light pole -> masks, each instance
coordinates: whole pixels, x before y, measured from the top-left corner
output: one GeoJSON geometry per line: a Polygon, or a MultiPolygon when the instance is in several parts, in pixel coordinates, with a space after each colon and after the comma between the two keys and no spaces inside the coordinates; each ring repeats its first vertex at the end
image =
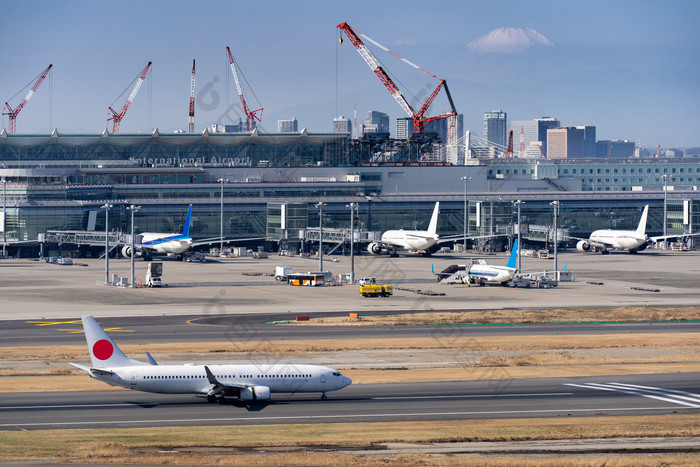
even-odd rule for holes
{"type": "Polygon", "coordinates": [[[516,258],[517,262],[516,269],[516,274],[519,274],[521,269],[521,257],[520,253],[521,249],[521,206],[524,202],[520,200],[518,200],[513,203],[517,205],[517,249],[516,258]]]}
{"type": "Polygon", "coordinates": [[[323,247],[322,238],[323,234],[322,225],[322,209],[325,203],[319,202],[315,205],[319,210],[319,267],[319,272],[323,272],[323,247]]]}
{"type": "Polygon", "coordinates": [[[105,285],[109,284],[109,242],[108,237],[109,233],[108,218],[109,211],[114,205],[107,203],[100,207],[105,209],[105,285]]]}
{"type": "Polygon", "coordinates": [[[554,266],[554,272],[556,280],[559,280],[558,261],[557,253],[558,235],[558,224],[559,204],[559,200],[555,200],[549,204],[553,206],[554,212],[553,225],[554,227],[553,234],[553,238],[554,266]]]}
{"type": "Polygon", "coordinates": [[[223,254],[223,209],[224,205],[223,204],[224,184],[230,181],[222,178],[217,180],[221,187],[220,192],[220,247],[219,256],[221,257],[223,254]]]}
{"type": "Polygon", "coordinates": [[[354,276],[355,278],[354,269],[354,210],[357,205],[357,203],[352,202],[346,206],[350,207],[351,216],[350,217],[350,253],[351,261],[350,284],[354,284],[354,276]]]}
{"type": "Polygon", "coordinates": [[[3,258],[7,257],[6,252],[6,211],[7,213],[6,206],[6,188],[7,182],[4,176],[1,181],[3,185],[3,218],[2,222],[3,242],[2,252],[3,254],[3,258]]]}
{"type": "Polygon", "coordinates": [[[462,176],[461,179],[464,183],[464,237],[463,244],[465,254],[467,249],[467,240],[469,220],[468,217],[468,212],[467,189],[468,183],[471,179],[471,177],[462,176]]]}
{"type": "MultiPolygon", "coordinates": [[[[667,185],[668,175],[663,173],[662,178],[664,182],[664,198],[663,221],[663,234],[665,238],[667,234],[667,185]]],[[[667,248],[667,240],[668,239],[664,238],[664,250],[668,249],[667,248]]]]}
{"type": "Polygon", "coordinates": [[[134,285],[135,272],[134,269],[135,245],[134,232],[134,214],[140,210],[141,206],[136,206],[132,204],[127,209],[131,211],[131,251],[130,256],[131,276],[131,280],[130,285],[133,289],[134,285]]]}

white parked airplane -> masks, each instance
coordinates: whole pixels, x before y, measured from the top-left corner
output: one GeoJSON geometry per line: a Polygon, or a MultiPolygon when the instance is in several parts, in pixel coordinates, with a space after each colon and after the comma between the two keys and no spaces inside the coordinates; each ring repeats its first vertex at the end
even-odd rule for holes
{"type": "Polygon", "coordinates": [[[437,226],[439,210],[439,202],[436,202],[432,216],[427,230],[388,230],[383,233],[380,241],[370,243],[366,249],[371,253],[377,255],[385,253],[395,254],[397,249],[402,249],[412,251],[421,251],[427,255],[431,254],[430,250],[434,245],[438,243],[439,237],[437,233],[437,226]]]}
{"type": "Polygon", "coordinates": [[[470,266],[454,265],[447,268],[443,271],[439,273],[434,272],[442,283],[471,283],[480,285],[493,284],[501,284],[505,285],[512,280],[516,273],[517,255],[517,248],[518,242],[516,238],[507,264],[503,266],[493,265],[487,264],[485,260],[475,260],[470,266]]]}
{"type": "Polygon", "coordinates": [[[580,252],[599,251],[603,254],[608,254],[610,249],[629,250],[630,253],[636,253],[647,248],[649,242],[649,238],[646,234],[646,226],[649,206],[645,205],[640,221],[636,230],[617,230],[605,229],[597,230],[591,233],[589,239],[580,239],[576,246],[577,250],[580,252]]]}
{"type": "MultiPolygon", "coordinates": [[[[182,233],[178,234],[174,233],[158,233],[146,232],[141,234],[142,238],[141,242],[135,246],[137,255],[141,255],[147,258],[154,254],[181,254],[194,245],[193,240],[189,234],[191,219],[192,205],[190,205],[182,233]]],[[[131,245],[126,245],[122,247],[122,255],[126,257],[131,257],[131,245]]]]}
{"type": "Polygon", "coordinates": [[[288,393],[315,392],[320,393],[325,401],[327,395],[351,384],[351,379],[328,367],[304,364],[248,364],[244,365],[226,364],[204,365],[195,364],[175,365],[158,365],[150,354],[146,353],[150,363],[134,360],[125,356],[118,347],[92,316],[86,315],[81,318],[93,366],[74,363],[70,364],[85,371],[93,378],[111,385],[146,392],[169,394],[192,394],[207,398],[209,402],[222,402],[231,398],[246,402],[269,400],[272,393],[288,393]]]}

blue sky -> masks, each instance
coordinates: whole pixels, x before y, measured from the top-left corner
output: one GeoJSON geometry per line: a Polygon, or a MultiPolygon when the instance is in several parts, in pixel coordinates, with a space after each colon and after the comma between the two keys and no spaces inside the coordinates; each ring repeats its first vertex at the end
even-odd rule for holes
{"type": "MultiPolygon", "coordinates": [[[[640,139],[647,148],[700,146],[700,8],[700,2],[673,0],[664,2],[640,0],[600,1],[389,1],[385,2],[275,1],[135,1],[0,1],[3,13],[0,17],[0,99],[4,103],[52,63],[54,70],[17,118],[17,133],[47,133],[54,127],[64,133],[98,133],[107,128],[107,108],[151,60],[153,69],[121,124],[121,133],[149,132],[149,121],[163,133],[186,128],[192,58],[197,60],[196,132],[200,132],[211,123],[226,119],[227,102],[237,116],[238,100],[224,49],[229,45],[255,95],[247,91],[248,104],[256,109],[256,96],[264,110],[261,130],[276,131],[278,119],[295,118],[311,132],[327,132],[336,113],[351,117],[356,104],[358,123],[373,109],[388,113],[392,120],[405,115],[349,42],[338,43],[337,23],[347,21],[351,26],[447,81],[459,112],[464,114],[465,127],[482,135],[484,111],[506,110],[509,121],[553,116],[566,125],[596,124],[598,139],[640,139]]],[[[435,80],[370,45],[371,50],[401,83],[410,102],[419,101],[438,84],[435,80]]],[[[433,115],[448,108],[443,95],[433,105],[433,115]]],[[[14,108],[27,90],[9,102],[14,108]]]]}

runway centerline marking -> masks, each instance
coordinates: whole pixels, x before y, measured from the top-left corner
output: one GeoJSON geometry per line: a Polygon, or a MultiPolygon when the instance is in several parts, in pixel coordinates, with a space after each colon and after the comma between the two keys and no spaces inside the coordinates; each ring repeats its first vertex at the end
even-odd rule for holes
{"type": "Polygon", "coordinates": [[[375,397],[369,398],[372,400],[396,400],[419,399],[435,399],[458,398],[479,398],[502,397],[525,397],[548,396],[556,396],[573,395],[573,392],[553,392],[551,393],[520,393],[498,394],[478,394],[472,395],[468,394],[462,395],[428,396],[397,396],[375,397]]]}
{"type": "Polygon", "coordinates": [[[25,409],[67,408],[90,408],[113,407],[122,407],[126,406],[130,407],[147,405],[150,406],[161,405],[158,403],[110,403],[106,404],[78,404],[56,405],[47,405],[25,406],[0,406],[0,410],[25,409]]]}
{"type": "Polygon", "coordinates": [[[127,420],[77,421],[73,422],[18,423],[0,424],[0,427],[60,426],[79,425],[85,426],[90,425],[113,425],[134,424],[185,423],[228,422],[253,421],[308,420],[348,419],[371,418],[396,417],[462,416],[467,415],[507,415],[530,414],[559,413],[616,412],[667,410],[677,409],[677,405],[657,407],[610,408],[556,409],[509,411],[478,411],[444,412],[394,413],[370,414],[317,415],[254,417],[193,418],[177,419],[127,420]]]}

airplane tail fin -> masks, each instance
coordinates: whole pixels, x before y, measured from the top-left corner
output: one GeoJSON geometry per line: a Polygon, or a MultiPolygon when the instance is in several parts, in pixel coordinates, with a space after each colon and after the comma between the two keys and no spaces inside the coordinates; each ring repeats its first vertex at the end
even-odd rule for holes
{"type": "Polygon", "coordinates": [[[516,238],[514,242],[510,257],[508,263],[504,266],[511,269],[515,269],[517,264],[518,239],[516,238]]]}
{"type": "Polygon", "coordinates": [[[437,232],[437,226],[439,210],[439,202],[436,202],[432,216],[429,225],[428,230],[428,234],[431,236],[435,236],[437,232]]]}
{"type": "Polygon", "coordinates": [[[644,208],[639,224],[636,230],[636,235],[641,236],[645,235],[648,213],[649,206],[647,204],[644,208]]]}
{"type": "Polygon", "coordinates": [[[567,268],[568,267],[568,263],[567,261],[564,267],[560,272],[564,272],[567,268]]]}
{"type": "Polygon", "coordinates": [[[91,315],[84,315],[82,318],[83,327],[93,367],[98,368],[121,367],[138,365],[142,365],[145,363],[133,360],[125,356],[119,348],[91,315]]]}
{"type": "Polygon", "coordinates": [[[189,237],[189,232],[190,228],[191,220],[192,205],[190,203],[187,216],[182,234],[185,237],[189,237]]]}

